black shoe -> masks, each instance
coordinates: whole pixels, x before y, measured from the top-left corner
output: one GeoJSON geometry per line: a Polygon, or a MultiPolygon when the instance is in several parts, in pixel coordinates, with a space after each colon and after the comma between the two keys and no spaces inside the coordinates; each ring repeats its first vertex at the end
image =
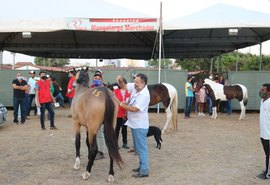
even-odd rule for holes
{"type": "Polygon", "coordinates": [[[129,148],[127,144],[123,144],[122,148],[129,149],[130,147],[129,148]]]}
{"type": "Polygon", "coordinates": [[[25,122],[26,121],[21,121],[21,124],[24,124],[25,122]]]}
{"type": "Polygon", "coordinates": [[[18,120],[14,120],[13,123],[18,124],[18,120]]]}
{"type": "Polygon", "coordinates": [[[41,127],[41,130],[46,130],[46,128],[45,127],[41,127]]]}
{"type": "Polygon", "coordinates": [[[132,169],[133,172],[139,172],[140,170],[139,166],[138,168],[132,169]]]}
{"type": "Polygon", "coordinates": [[[58,128],[54,126],[49,128],[51,129],[49,130],[56,130],[58,128]]]}
{"type": "Polygon", "coordinates": [[[141,178],[148,177],[148,174],[144,174],[138,173],[139,174],[132,175],[132,177],[137,178],[141,178]]]}
{"type": "Polygon", "coordinates": [[[266,176],[266,171],[261,171],[263,172],[255,176],[258,178],[261,179],[267,179],[266,176]]]}
{"type": "Polygon", "coordinates": [[[100,160],[105,158],[104,154],[102,152],[98,152],[95,158],[95,160],[100,160]]]}
{"type": "Polygon", "coordinates": [[[72,115],[68,115],[67,118],[72,118],[72,115]]]}

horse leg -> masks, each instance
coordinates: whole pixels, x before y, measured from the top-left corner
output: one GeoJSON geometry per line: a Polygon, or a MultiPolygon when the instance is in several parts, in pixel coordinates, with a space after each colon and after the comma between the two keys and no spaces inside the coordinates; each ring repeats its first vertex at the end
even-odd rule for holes
{"type": "Polygon", "coordinates": [[[214,107],[213,105],[212,110],[212,114],[211,118],[214,119],[218,118],[217,117],[217,107],[214,107]]]}
{"type": "Polygon", "coordinates": [[[166,110],[165,109],[167,119],[165,124],[162,130],[162,134],[164,134],[164,133],[167,129],[170,124],[171,126],[172,112],[170,108],[170,106],[168,106],[166,110]]]}
{"type": "MultiPolygon", "coordinates": [[[[78,126],[76,126],[75,143],[76,153],[76,157],[74,167],[75,170],[78,170],[80,167],[80,138],[81,140],[80,133],[80,127],[78,126]]],[[[80,124],[75,124],[78,125],[80,124]]]]}
{"type": "Polygon", "coordinates": [[[113,163],[113,157],[112,159],[111,155],[109,155],[110,157],[110,167],[108,179],[108,182],[114,182],[114,176],[113,163]]]}
{"type": "MultiPolygon", "coordinates": [[[[87,131],[86,145],[87,143],[88,153],[88,165],[87,163],[86,171],[82,174],[82,178],[85,180],[86,180],[90,177],[91,173],[91,169],[94,163],[95,158],[97,154],[98,150],[96,142],[96,136],[93,136],[93,142],[91,145],[89,141],[89,135],[87,131]]],[[[92,137],[91,135],[90,137],[92,137]]]]}
{"type": "Polygon", "coordinates": [[[212,117],[210,118],[216,119],[217,117],[217,109],[218,101],[214,99],[212,99],[212,117]]]}
{"type": "Polygon", "coordinates": [[[241,113],[239,119],[240,120],[244,119],[245,115],[245,113],[246,109],[245,111],[246,107],[245,108],[244,104],[243,100],[239,102],[240,104],[241,109],[241,113]]]}

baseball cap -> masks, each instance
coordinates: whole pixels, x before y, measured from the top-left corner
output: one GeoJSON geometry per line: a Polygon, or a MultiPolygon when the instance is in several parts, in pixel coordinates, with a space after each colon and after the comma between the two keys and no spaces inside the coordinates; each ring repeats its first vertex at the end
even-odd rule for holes
{"type": "Polygon", "coordinates": [[[30,72],[29,70],[29,74],[35,74],[35,71],[31,70],[30,72]]]}

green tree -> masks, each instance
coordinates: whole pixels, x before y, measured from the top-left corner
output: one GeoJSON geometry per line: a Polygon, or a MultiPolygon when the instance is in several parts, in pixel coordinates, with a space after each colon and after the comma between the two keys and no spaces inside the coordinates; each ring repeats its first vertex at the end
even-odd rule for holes
{"type": "Polygon", "coordinates": [[[45,66],[58,67],[60,67],[60,68],[66,65],[70,64],[70,60],[68,59],[51,58],[50,58],[36,57],[34,60],[35,65],[37,65],[44,66],[45,63],[45,66]]]}
{"type": "Polygon", "coordinates": [[[176,60],[175,62],[179,67],[180,65],[182,69],[185,69],[189,71],[200,71],[200,70],[204,71],[208,71],[210,70],[211,60],[206,58],[194,58],[192,59],[176,60]]]}
{"type": "MultiPolygon", "coordinates": [[[[238,52],[233,52],[224,54],[221,55],[213,58],[213,64],[212,68],[213,72],[227,73],[229,71],[235,71],[236,69],[240,71],[256,71],[260,70],[260,58],[259,56],[250,54],[250,53],[246,54],[238,52]]],[[[206,58],[195,58],[193,59],[176,60],[176,63],[179,67],[180,65],[182,69],[185,69],[189,71],[205,71],[206,73],[210,71],[211,65],[211,59],[206,58]]],[[[262,70],[270,70],[270,56],[264,55],[262,57],[262,70]]]]}
{"type": "MultiPolygon", "coordinates": [[[[161,69],[168,69],[172,67],[172,60],[168,59],[161,59],[161,69]]],[[[159,61],[157,60],[149,60],[148,63],[148,65],[152,67],[157,68],[159,67],[159,61]]]]}

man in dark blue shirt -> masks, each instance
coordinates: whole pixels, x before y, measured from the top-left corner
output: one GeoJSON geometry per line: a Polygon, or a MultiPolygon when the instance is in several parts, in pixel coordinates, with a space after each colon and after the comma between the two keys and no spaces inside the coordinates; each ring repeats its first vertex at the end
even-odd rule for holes
{"type": "Polygon", "coordinates": [[[26,119],[26,109],[25,105],[26,105],[25,101],[26,101],[25,95],[25,91],[27,91],[28,86],[26,81],[22,79],[24,78],[23,77],[19,72],[16,76],[17,78],[13,80],[12,84],[13,92],[13,102],[14,114],[13,112],[14,117],[13,122],[17,124],[18,124],[18,110],[20,105],[21,113],[21,121],[22,125],[25,121],[26,119]]]}

